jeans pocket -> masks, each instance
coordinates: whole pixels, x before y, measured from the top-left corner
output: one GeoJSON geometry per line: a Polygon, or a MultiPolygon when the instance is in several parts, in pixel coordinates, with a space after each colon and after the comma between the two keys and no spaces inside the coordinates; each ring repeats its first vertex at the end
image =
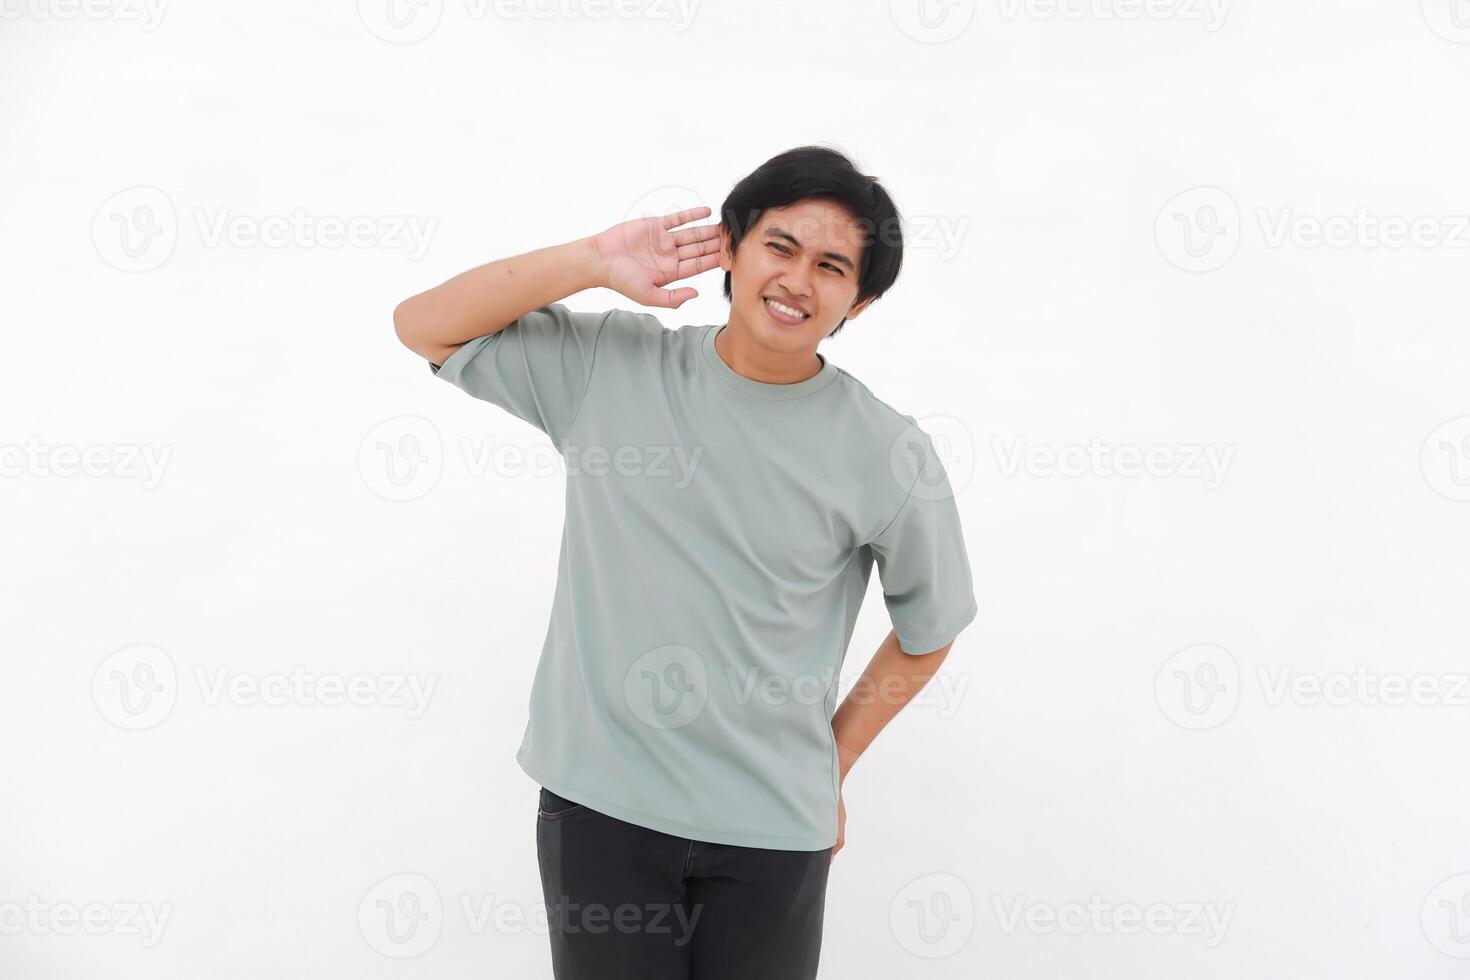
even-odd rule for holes
{"type": "Polygon", "coordinates": [[[540,792],[540,799],[538,811],[538,817],[542,819],[554,820],[586,809],[585,805],[568,800],[543,787],[540,792]]]}

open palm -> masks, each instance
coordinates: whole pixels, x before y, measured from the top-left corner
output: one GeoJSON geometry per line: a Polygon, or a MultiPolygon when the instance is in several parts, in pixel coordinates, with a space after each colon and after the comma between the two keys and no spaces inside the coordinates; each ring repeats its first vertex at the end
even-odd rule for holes
{"type": "Polygon", "coordinates": [[[604,284],[636,302],[651,307],[676,308],[699,294],[689,286],[668,290],[667,285],[719,266],[719,224],[705,225],[674,231],[678,226],[711,214],[710,208],[701,206],[667,215],[635,219],[615,226],[593,238],[601,262],[604,284]]]}

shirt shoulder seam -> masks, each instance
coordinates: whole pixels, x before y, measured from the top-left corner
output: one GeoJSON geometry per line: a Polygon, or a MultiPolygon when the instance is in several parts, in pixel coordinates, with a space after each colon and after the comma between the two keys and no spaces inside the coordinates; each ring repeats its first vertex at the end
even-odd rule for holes
{"type": "MultiPolygon", "coordinates": [[[[928,435],[915,421],[875,394],[862,380],[839,366],[834,365],[840,375],[847,378],[864,392],[867,397],[905,424],[905,428],[899,432],[900,438],[911,428],[928,440],[928,435]]],[[[912,497],[923,471],[921,467],[906,493],[903,501],[890,520],[877,532],[871,535],[865,543],[869,544],[882,536],[903,513],[912,497]]]]}
{"type": "Polygon", "coordinates": [[[594,336],[592,354],[588,365],[587,380],[573,415],[570,420],[563,435],[563,445],[564,449],[585,404],[595,372],[597,357],[600,350],[602,335],[606,328],[609,321],[618,310],[611,309],[604,312],[594,336]]]}
{"type": "Polygon", "coordinates": [[[870,544],[882,536],[904,512],[912,496],[922,472],[921,468],[907,492],[902,503],[893,516],[878,532],[870,536],[868,543],[870,544]]]}
{"type": "Polygon", "coordinates": [[[833,365],[839,374],[848,378],[852,383],[857,385],[871,400],[881,406],[887,411],[910,426],[917,426],[910,418],[873,392],[862,380],[839,366],[833,365]]]}

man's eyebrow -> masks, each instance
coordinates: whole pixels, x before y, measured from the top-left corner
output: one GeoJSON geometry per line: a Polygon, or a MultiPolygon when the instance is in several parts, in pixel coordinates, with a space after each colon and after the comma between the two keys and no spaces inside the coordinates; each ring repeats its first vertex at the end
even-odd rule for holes
{"type": "MultiPolygon", "coordinates": [[[[765,230],[764,235],[785,239],[798,248],[803,247],[799,241],[791,234],[780,227],[770,226],[765,230]]],[[[855,264],[844,254],[831,251],[821,253],[823,257],[842,263],[851,271],[856,272],[855,264]]]]}

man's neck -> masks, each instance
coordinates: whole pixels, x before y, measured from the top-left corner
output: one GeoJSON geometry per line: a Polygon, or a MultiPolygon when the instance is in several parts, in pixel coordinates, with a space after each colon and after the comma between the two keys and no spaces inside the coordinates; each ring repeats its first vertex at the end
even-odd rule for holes
{"type": "Polygon", "coordinates": [[[815,351],[787,353],[770,351],[749,340],[751,333],[737,324],[733,316],[726,326],[717,333],[714,345],[718,354],[733,371],[754,381],[771,384],[789,384],[801,382],[819,374],[825,363],[815,351]]]}

